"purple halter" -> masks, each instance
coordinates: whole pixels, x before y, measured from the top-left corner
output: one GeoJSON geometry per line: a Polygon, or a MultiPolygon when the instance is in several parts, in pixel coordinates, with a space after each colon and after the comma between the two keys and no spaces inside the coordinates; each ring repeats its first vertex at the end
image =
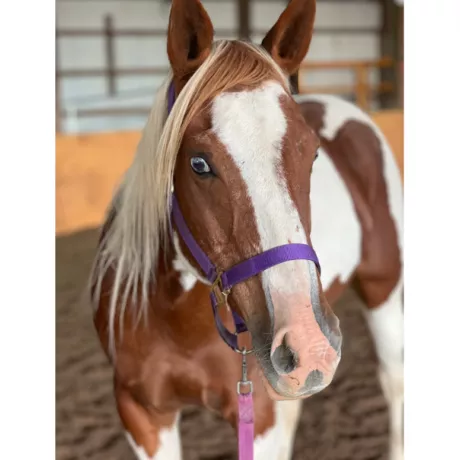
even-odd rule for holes
{"type": "MultiPolygon", "coordinates": [[[[206,278],[212,285],[210,294],[216,326],[223,340],[235,351],[239,351],[237,339],[237,335],[248,330],[241,316],[232,311],[236,332],[232,333],[224,326],[218,314],[218,306],[226,303],[226,299],[232,287],[270,268],[286,261],[299,260],[309,260],[314,262],[320,271],[320,265],[316,254],[311,246],[304,244],[287,244],[270,249],[251,258],[243,261],[224,271],[217,269],[199,246],[190,231],[181,212],[177,199],[173,193],[172,198],[172,218],[183,241],[202,270],[206,278]]],[[[170,113],[175,101],[175,92],[172,82],[168,92],[168,114],[170,113]]]]}

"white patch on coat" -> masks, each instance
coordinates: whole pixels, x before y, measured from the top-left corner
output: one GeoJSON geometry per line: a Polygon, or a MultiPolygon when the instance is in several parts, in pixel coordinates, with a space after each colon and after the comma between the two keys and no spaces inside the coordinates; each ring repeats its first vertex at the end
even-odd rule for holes
{"type": "Polygon", "coordinates": [[[292,455],[292,449],[301,409],[302,405],[302,400],[290,400],[288,401],[280,401],[274,402],[275,414],[275,422],[273,426],[266,430],[263,434],[256,436],[254,446],[254,460],[290,460],[292,455]]]}
{"type": "Polygon", "coordinates": [[[350,192],[329,156],[320,148],[318,152],[318,156],[314,164],[311,179],[311,190],[310,195],[312,228],[311,233],[311,240],[319,259],[321,266],[321,280],[323,289],[327,290],[337,276],[343,284],[348,281],[360,262],[362,251],[362,232],[361,227],[350,192]]]}
{"type": "Polygon", "coordinates": [[[159,433],[159,446],[157,451],[152,458],[150,457],[142,446],[138,446],[129,432],[126,432],[126,437],[138,460],[181,460],[182,458],[181,446],[179,428],[179,417],[177,417],[172,427],[161,429],[159,433]]]}
{"type": "MultiPolygon", "coordinates": [[[[260,238],[261,252],[290,242],[308,244],[298,211],[289,194],[285,178],[280,175],[278,170],[282,157],[282,144],[287,128],[287,120],[280,103],[280,97],[286,94],[282,86],[276,82],[268,82],[258,89],[247,91],[222,93],[214,99],[212,107],[212,118],[213,130],[219,140],[226,148],[239,170],[244,181],[254,210],[256,225],[260,238]]],[[[275,290],[283,295],[301,293],[308,296],[310,292],[308,262],[303,260],[286,262],[266,270],[262,276],[265,289],[275,290]]]]}
{"type": "Polygon", "coordinates": [[[137,445],[133,438],[129,432],[125,432],[126,436],[129,443],[135,455],[138,460],[152,460],[153,458],[148,455],[143,447],[137,445]]]}
{"type": "Polygon", "coordinates": [[[184,262],[182,258],[176,257],[178,258],[173,259],[173,267],[176,271],[180,273],[180,283],[183,289],[187,292],[191,290],[195,285],[197,281],[196,276],[191,273],[190,269],[184,262]]]}
{"type": "Polygon", "coordinates": [[[180,273],[180,282],[183,289],[187,292],[191,290],[195,285],[198,280],[199,280],[205,284],[210,284],[207,280],[199,274],[197,270],[193,267],[182,252],[180,247],[178,235],[175,231],[173,237],[173,241],[175,252],[175,257],[173,260],[173,268],[180,273]]]}

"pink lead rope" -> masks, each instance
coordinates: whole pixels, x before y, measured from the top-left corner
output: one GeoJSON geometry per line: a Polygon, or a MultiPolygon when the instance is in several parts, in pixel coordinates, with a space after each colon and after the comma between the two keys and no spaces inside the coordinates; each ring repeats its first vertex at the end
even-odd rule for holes
{"type": "Polygon", "coordinates": [[[253,398],[252,396],[253,388],[252,382],[247,377],[247,365],[246,358],[247,354],[251,352],[244,349],[240,352],[242,355],[242,379],[237,383],[238,403],[238,438],[239,460],[253,460],[254,456],[254,421],[253,398]],[[243,393],[241,390],[243,386],[248,386],[248,391],[243,393]]]}
{"type": "Polygon", "coordinates": [[[253,443],[254,439],[254,425],[253,402],[252,393],[246,394],[238,394],[238,401],[239,416],[238,425],[238,434],[239,460],[253,460],[254,456],[254,447],[253,443]]]}

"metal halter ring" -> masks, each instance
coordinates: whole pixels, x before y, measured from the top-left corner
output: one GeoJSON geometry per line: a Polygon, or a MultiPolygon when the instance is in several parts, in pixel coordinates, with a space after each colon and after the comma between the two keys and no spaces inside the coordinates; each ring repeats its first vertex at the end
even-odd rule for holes
{"type": "MultiPolygon", "coordinates": [[[[215,279],[211,286],[211,290],[214,294],[216,299],[216,307],[223,305],[227,305],[228,309],[227,299],[230,293],[231,288],[223,289],[221,276],[223,272],[219,270],[215,279]]],[[[254,350],[253,348],[248,350],[244,347],[241,349],[237,347],[233,349],[238,353],[245,355],[251,354],[254,350]]],[[[233,334],[238,338],[238,331],[233,334]]]]}
{"type": "MultiPolygon", "coordinates": [[[[238,354],[247,355],[252,354],[254,352],[254,348],[247,350],[246,347],[241,348],[243,349],[237,348],[235,348],[235,352],[240,353],[238,354]]],[[[235,333],[236,336],[239,334],[235,333]]]]}
{"type": "Polygon", "coordinates": [[[253,393],[253,382],[251,381],[244,382],[242,381],[238,381],[237,384],[237,392],[239,395],[253,393]],[[249,386],[249,391],[245,393],[244,394],[241,390],[241,386],[245,385],[243,386],[249,386]]]}
{"type": "Polygon", "coordinates": [[[227,304],[227,300],[228,296],[230,293],[230,288],[224,289],[223,290],[221,275],[222,277],[222,271],[218,271],[216,278],[212,284],[211,286],[211,290],[214,294],[216,298],[216,306],[224,305],[227,304]]]}

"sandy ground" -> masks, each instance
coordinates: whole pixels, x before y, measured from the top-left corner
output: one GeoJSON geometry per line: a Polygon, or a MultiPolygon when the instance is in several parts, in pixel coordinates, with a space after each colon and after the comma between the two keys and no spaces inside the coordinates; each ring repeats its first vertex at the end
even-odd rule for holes
{"type": "MultiPolygon", "coordinates": [[[[112,373],[101,350],[92,324],[90,307],[82,301],[82,293],[91,265],[97,234],[92,230],[57,239],[56,320],[57,331],[56,370],[56,412],[57,460],[134,460],[121,428],[115,408],[112,393],[112,373]]],[[[383,460],[387,458],[388,420],[387,410],[378,381],[375,352],[360,310],[360,303],[351,290],[336,306],[344,335],[343,357],[334,381],[326,390],[304,402],[301,420],[296,437],[293,460],[383,460]]],[[[181,426],[184,460],[236,460],[236,440],[232,430],[225,422],[202,410],[191,408],[183,414],[181,426]]]]}

